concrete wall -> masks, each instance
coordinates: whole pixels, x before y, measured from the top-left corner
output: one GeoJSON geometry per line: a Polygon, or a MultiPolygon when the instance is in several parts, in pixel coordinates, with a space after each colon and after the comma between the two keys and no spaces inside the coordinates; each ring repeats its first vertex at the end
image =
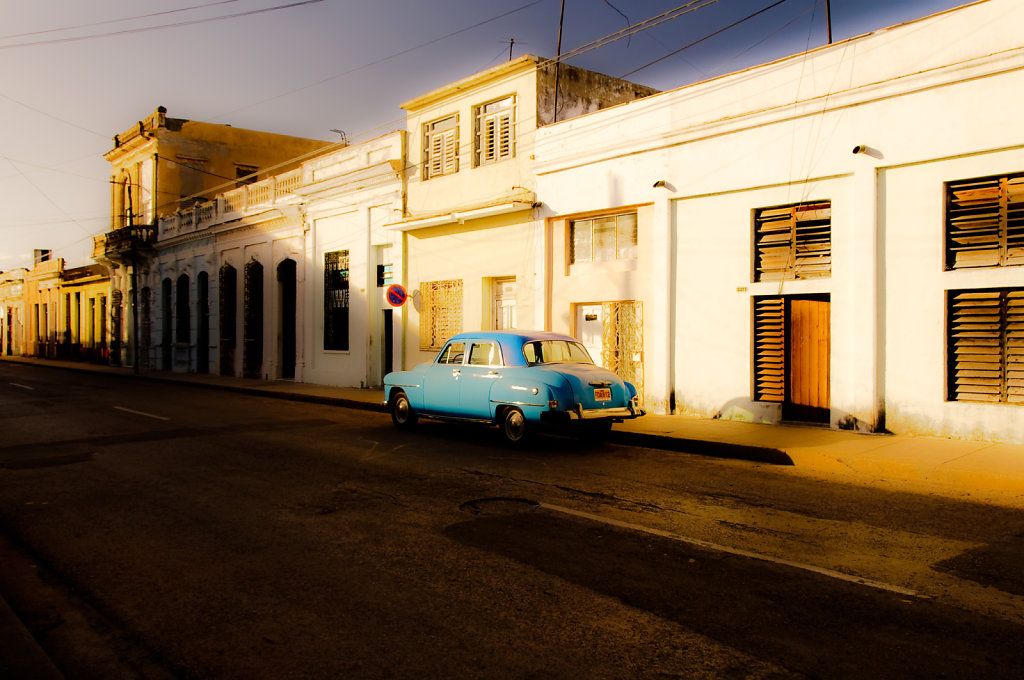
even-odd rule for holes
{"type": "Polygon", "coordinates": [[[549,215],[559,216],[651,202],[652,287],[644,291],[645,314],[658,318],[646,351],[647,375],[669,375],[663,387],[649,386],[652,395],[686,413],[776,422],[776,406],[752,401],[751,299],[760,295],[828,293],[831,297],[831,422],[832,426],[1024,442],[1020,406],[949,403],[945,396],[945,293],[949,289],[1024,285],[1024,267],[945,272],[942,265],[944,181],[1024,170],[1024,141],[1017,118],[1024,100],[1024,7],[1008,0],[991,0],[545,128],[537,132],[538,193],[549,215]],[[754,282],[752,213],[759,208],[820,198],[832,201],[832,269],[830,278],[806,281],[754,282]]]}

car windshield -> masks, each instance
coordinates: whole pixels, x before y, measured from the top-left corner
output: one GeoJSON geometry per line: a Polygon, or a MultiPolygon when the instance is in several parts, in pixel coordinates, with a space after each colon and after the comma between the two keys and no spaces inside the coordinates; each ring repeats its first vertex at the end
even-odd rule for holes
{"type": "Polygon", "coordinates": [[[577,363],[594,364],[583,345],[578,342],[562,340],[528,341],[523,348],[524,355],[529,365],[552,363],[577,363]]]}

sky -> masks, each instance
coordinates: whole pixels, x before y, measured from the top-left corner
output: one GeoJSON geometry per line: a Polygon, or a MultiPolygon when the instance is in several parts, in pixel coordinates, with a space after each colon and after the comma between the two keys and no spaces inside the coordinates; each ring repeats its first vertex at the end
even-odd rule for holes
{"type": "MultiPolygon", "coordinates": [[[[32,249],[50,249],[70,267],[91,263],[92,237],[109,229],[109,166],[103,158],[117,135],[164,105],[168,116],[337,142],[339,129],[354,143],[405,127],[401,102],[523,54],[551,57],[556,53],[562,0],[65,0],[0,0],[0,271],[32,266],[32,249]]],[[[561,41],[563,54],[690,3],[691,10],[644,30],[573,57],[571,64],[666,91],[827,44],[824,0],[565,0],[561,41]]],[[[966,4],[967,0],[829,0],[833,42],[966,4]]]]}

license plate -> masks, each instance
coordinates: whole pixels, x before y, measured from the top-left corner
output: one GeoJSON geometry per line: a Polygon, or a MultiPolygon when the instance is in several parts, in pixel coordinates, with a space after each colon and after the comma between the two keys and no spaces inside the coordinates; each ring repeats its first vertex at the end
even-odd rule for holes
{"type": "Polygon", "coordinates": [[[612,398],[611,394],[611,390],[608,388],[596,388],[594,391],[594,399],[597,401],[608,401],[612,398]]]}

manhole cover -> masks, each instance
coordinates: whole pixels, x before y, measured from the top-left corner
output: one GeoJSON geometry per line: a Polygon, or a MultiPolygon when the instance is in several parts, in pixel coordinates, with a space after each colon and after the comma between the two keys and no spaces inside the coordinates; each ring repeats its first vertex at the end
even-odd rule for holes
{"type": "Polygon", "coordinates": [[[503,515],[530,512],[540,507],[538,502],[527,499],[519,498],[498,497],[473,500],[462,504],[459,509],[477,515],[503,515]]]}

